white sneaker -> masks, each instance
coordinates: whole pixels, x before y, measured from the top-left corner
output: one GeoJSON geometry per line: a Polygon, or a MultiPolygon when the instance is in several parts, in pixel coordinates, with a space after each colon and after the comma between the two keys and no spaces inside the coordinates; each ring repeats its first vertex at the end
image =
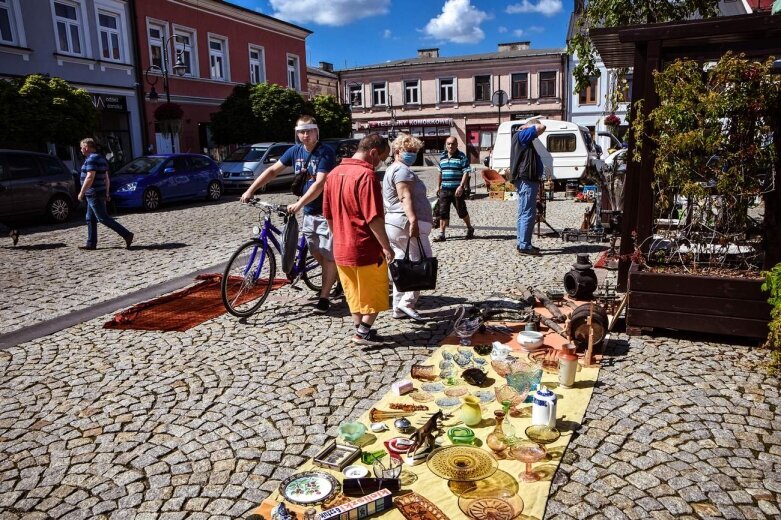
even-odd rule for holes
{"type": "Polygon", "coordinates": [[[399,306],[394,310],[393,315],[394,318],[399,319],[409,318],[414,321],[421,322],[426,321],[424,317],[417,312],[416,310],[405,307],[399,306]]]}

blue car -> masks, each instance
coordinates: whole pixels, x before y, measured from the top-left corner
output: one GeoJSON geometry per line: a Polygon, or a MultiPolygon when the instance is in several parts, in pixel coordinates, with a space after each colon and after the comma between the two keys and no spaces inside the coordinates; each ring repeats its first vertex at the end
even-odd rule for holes
{"type": "Polygon", "coordinates": [[[163,202],[186,200],[207,200],[216,201],[220,199],[223,192],[223,183],[219,168],[211,158],[197,154],[167,154],[138,157],[111,175],[110,196],[118,208],[140,208],[150,211],[158,209],[163,202]]]}

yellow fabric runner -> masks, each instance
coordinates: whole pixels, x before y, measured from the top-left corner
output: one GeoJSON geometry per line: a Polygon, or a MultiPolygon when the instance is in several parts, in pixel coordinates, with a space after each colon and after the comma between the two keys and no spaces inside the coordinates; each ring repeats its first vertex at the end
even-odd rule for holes
{"type": "MultiPolygon", "coordinates": [[[[515,460],[499,460],[498,468],[512,476],[515,481],[524,504],[522,518],[530,520],[543,517],[551,484],[551,480],[575,428],[581,423],[598,377],[599,367],[586,368],[580,367],[574,388],[559,388],[557,374],[543,372],[542,383],[557,394],[557,427],[561,433],[559,440],[547,446],[548,458],[532,466],[533,471],[544,476],[542,480],[530,483],[519,481],[517,476],[525,470],[525,464],[515,460]]],[[[459,509],[457,496],[450,490],[448,481],[438,477],[424,463],[414,466],[404,465],[402,476],[402,490],[412,490],[425,497],[435,504],[452,520],[469,518],[459,509]]],[[[494,429],[493,410],[501,410],[501,404],[494,400],[482,406],[483,426],[470,427],[482,442],[482,449],[492,453],[484,442],[486,438],[494,429]]],[[[384,422],[390,427],[390,431],[374,434],[369,431],[359,442],[363,451],[376,451],[385,449],[383,442],[394,437],[403,436],[394,429],[392,419],[384,422]]],[[[407,395],[399,397],[390,390],[374,407],[388,412],[391,403],[426,404],[433,413],[438,407],[434,402],[416,403],[407,395]]],[[[530,404],[523,404],[518,407],[525,411],[522,417],[508,417],[503,424],[510,423],[515,429],[519,438],[525,439],[524,431],[531,423],[530,404]]],[[[489,381],[493,380],[493,385],[480,388],[462,383],[472,394],[480,389],[494,393],[495,388],[506,384],[505,379],[497,375],[490,365],[490,356],[486,356],[489,381]]],[[[443,345],[423,364],[435,366],[435,373],[439,373],[439,366],[443,351],[457,353],[458,345],[443,345]]],[[[387,519],[403,519],[402,514],[394,508],[383,513],[375,514],[370,518],[387,519]]],[[[311,459],[300,467],[301,471],[316,469],[331,473],[341,482],[343,474],[314,466],[311,459]]],[[[415,426],[419,426],[427,412],[417,412],[406,416],[415,426]]],[[[456,409],[445,411],[454,417],[446,422],[445,431],[460,419],[460,410],[456,409]]],[[[357,420],[367,426],[371,425],[367,411],[357,420]]],[[[444,446],[452,445],[448,437],[444,435],[439,438],[444,446]]],[[[417,390],[424,384],[408,376],[417,390]]],[[[280,494],[276,490],[268,499],[280,501],[280,494]]],[[[513,352],[513,356],[523,360],[527,355],[522,352],[513,352]]],[[[443,392],[433,393],[435,400],[445,396],[443,392]]],[[[373,476],[372,468],[368,466],[369,477],[373,476]]],[[[352,464],[362,465],[360,458],[352,464]]],[[[382,460],[389,460],[387,455],[382,460]]]]}

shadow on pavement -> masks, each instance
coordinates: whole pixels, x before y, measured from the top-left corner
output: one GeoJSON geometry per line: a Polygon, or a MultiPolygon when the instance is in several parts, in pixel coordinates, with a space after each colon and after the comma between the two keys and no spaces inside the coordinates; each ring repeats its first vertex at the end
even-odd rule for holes
{"type": "Polygon", "coordinates": [[[6,246],[3,248],[8,249],[12,249],[29,251],[42,250],[51,250],[66,247],[65,243],[57,242],[59,243],[36,244],[28,245],[6,246]]]}
{"type": "MultiPolygon", "coordinates": [[[[170,243],[166,243],[143,245],[135,245],[131,246],[130,250],[170,250],[183,248],[189,246],[189,244],[177,242],[172,242],[170,243]]],[[[117,247],[114,249],[125,249],[122,247],[117,247]]]]}

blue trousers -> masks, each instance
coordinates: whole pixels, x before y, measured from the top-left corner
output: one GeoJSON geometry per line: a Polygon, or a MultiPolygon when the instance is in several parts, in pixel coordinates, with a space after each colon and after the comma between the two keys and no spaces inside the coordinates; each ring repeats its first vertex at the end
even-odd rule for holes
{"type": "Polygon", "coordinates": [[[86,220],[88,231],[88,235],[86,245],[92,247],[97,246],[97,224],[100,222],[116,232],[124,238],[130,237],[131,233],[114,219],[108,215],[106,207],[105,193],[99,193],[86,196],[87,203],[86,220]]]}
{"type": "Polygon", "coordinates": [[[518,200],[517,223],[517,247],[523,249],[528,249],[532,247],[531,241],[536,217],[536,205],[540,183],[520,180],[516,181],[518,200]]]}

